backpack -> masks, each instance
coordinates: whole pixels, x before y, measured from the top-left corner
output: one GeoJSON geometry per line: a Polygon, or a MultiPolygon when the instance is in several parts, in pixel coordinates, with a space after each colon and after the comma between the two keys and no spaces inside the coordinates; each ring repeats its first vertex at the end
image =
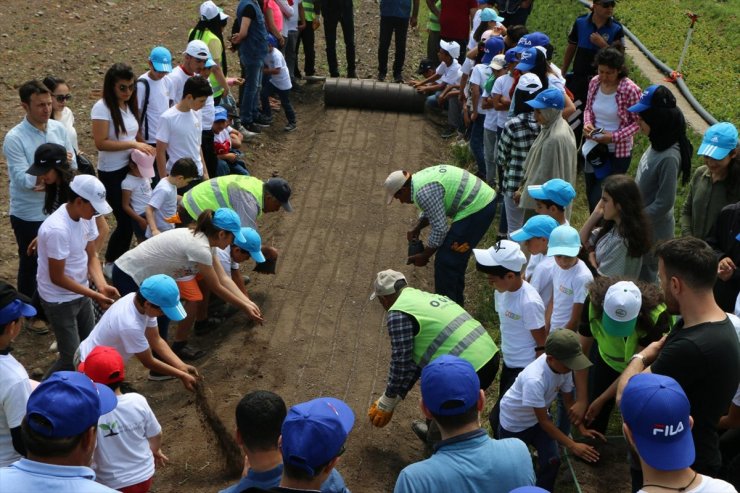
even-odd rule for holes
{"type": "Polygon", "coordinates": [[[149,143],[149,127],[148,122],[146,116],[150,95],[150,86],[148,80],[142,77],[137,80],[137,84],[140,82],[144,84],[144,99],[142,109],[140,115],[140,119],[139,123],[140,127],[144,129],[143,137],[145,142],[149,143]]]}

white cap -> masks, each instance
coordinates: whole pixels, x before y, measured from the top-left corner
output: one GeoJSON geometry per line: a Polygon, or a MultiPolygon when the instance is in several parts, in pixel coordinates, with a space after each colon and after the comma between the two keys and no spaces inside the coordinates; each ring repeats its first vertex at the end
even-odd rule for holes
{"type": "Polygon", "coordinates": [[[400,272],[389,269],[378,273],[374,282],[374,290],[370,296],[370,300],[374,299],[378,296],[384,296],[396,293],[395,283],[400,280],[406,281],[405,276],[400,272]]]}
{"type": "Polygon", "coordinates": [[[493,69],[498,70],[502,69],[506,64],[505,54],[500,54],[495,56],[494,56],[489,65],[490,65],[493,69]]]}
{"type": "Polygon", "coordinates": [[[520,272],[527,260],[518,243],[510,240],[501,240],[487,249],[472,249],[476,260],[480,264],[487,267],[496,266],[500,266],[515,272],[520,272]]]}
{"type": "Polygon", "coordinates": [[[386,192],[386,205],[391,204],[392,201],[395,195],[403,186],[409,178],[410,174],[406,171],[398,170],[389,174],[384,183],[383,186],[386,192]]]}
{"type": "Polygon", "coordinates": [[[185,51],[183,53],[191,56],[198,59],[202,60],[206,60],[211,57],[211,55],[207,45],[203,41],[199,40],[193,40],[188,43],[185,51]]]}
{"type": "Polygon", "coordinates": [[[228,19],[229,16],[223,13],[223,9],[219,8],[213,1],[209,0],[200,5],[200,14],[202,20],[210,20],[218,16],[222,21],[228,19]]]}
{"type": "Polygon", "coordinates": [[[521,75],[517,84],[516,89],[528,92],[529,94],[533,94],[542,88],[542,83],[538,76],[533,73],[526,73],[521,75]]]}
{"type": "Polygon", "coordinates": [[[451,42],[447,42],[441,39],[440,43],[440,47],[449,54],[452,58],[457,59],[460,54],[460,46],[457,42],[453,41],[451,42]]]}
{"type": "Polygon", "coordinates": [[[632,281],[620,281],[609,287],[606,293],[603,305],[604,314],[602,321],[605,330],[609,335],[621,337],[626,337],[632,334],[636,325],[636,320],[640,312],[642,300],[642,295],[638,287],[632,281]]]}
{"type": "Polygon", "coordinates": [[[70,184],[70,189],[82,198],[90,202],[97,214],[105,215],[111,213],[112,209],[106,200],[106,191],[104,186],[97,177],[90,175],[83,174],[75,176],[70,184]]]}

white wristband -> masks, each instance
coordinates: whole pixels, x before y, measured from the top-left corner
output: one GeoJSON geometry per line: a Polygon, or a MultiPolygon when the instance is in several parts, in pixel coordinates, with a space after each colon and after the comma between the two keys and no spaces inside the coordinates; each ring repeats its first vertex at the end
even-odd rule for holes
{"type": "Polygon", "coordinates": [[[389,397],[384,393],[378,401],[377,408],[385,412],[393,412],[397,404],[402,400],[401,396],[397,396],[393,398],[389,397]]]}

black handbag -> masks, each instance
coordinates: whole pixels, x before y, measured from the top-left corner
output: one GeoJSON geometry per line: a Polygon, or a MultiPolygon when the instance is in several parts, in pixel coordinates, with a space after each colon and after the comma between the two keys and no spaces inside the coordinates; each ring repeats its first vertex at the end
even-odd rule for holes
{"type": "Polygon", "coordinates": [[[77,151],[76,156],[77,168],[79,173],[88,175],[97,176],[95,168],[92,162],[84,155],[78,152],[77,151]]]}

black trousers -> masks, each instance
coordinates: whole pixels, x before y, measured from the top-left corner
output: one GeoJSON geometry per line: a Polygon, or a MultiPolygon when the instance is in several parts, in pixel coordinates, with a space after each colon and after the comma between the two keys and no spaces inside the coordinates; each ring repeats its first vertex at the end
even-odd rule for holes
{"type": "Polygon", "coordinates": [[[492,428],[492,433],[495,438],[499,438],[498,433],[500,421],[500,403],[503,396],[509,388],[511,388],[517,377],[525,368],[508,368],[505,363],[502,366],[498,398],[489,416],[489,422],[492,428]]]}
{"type": "Polygon", "coordinates": [[[98,170],[98,178],[103,184],[106,190],[106,200],[111,206],[116,222],[116,227],[111,234],[105,256],[105,262],[113,262],[119,258],[122,254],[129,250],[133,233],[132,224],[130,218],[123,209],[121,185],[128,173],[128,165],[118,170],[109,172],[98,170]]]}
{"type": "Polygon", "coordinates": [[[323,11],[327,61],[331,77],[339,77],[338,63],[336,49],[337,25],[341,24],[345,46],[347,63],[347,75],[353,78],[356,74],[356,59],[354,33],[353,10],[353,5],[352,0],[342,0],[340,7],[334,7],[326,6],[323,11]]]}
{"type": "MultiPolygon", "coordinates": [[[[590,369],[588,379],[588,395],[589,403],[592,402],[608,388],[619,377],[621,373],[616,371],[612,368],[604,361],[599,352],[596,341],[594,341],[590,356],[593,365],[590,369]]],[[[606,433],[609,419],[612,411],[615,405],[615,400],[612,399],[604,404],[600,412],[589,427],[602,433],[606,433]]]]}
{"type": "Polygon", "coordinates": [[[303,43],[304,55],[304,75],[309,76],[315,75],[315,36],[313,28],[310,22],[307,21],[306,27],[301,31],[299,31],[298,41],[296,45],[296,62],[295,73],[297,74],[301,73],[298,67],[298,56],[300,49],[301,43],[303,43]]]}
{"type": "Polygon", "coordinates": [[[217,170],[218,162],[214,146],[214,133],[211,129],[202,131],[202,137],[201,148],[205,162],[203,163],[208,173],[209,177],[217,177],[217,170]]]}
{"type": "Polygon", "coordinates": [[[384,78],[387,74],[389,50],[392,36],[395,36],[395,57],[393,67],[393,76],[394,80],[398,80],[402,78],[402,73],[405,60],[407,35],[409,22],[408,18],[381,16],[380,21],[380,29],[378,49],[378,74],[379,78],[384,78]]]}

